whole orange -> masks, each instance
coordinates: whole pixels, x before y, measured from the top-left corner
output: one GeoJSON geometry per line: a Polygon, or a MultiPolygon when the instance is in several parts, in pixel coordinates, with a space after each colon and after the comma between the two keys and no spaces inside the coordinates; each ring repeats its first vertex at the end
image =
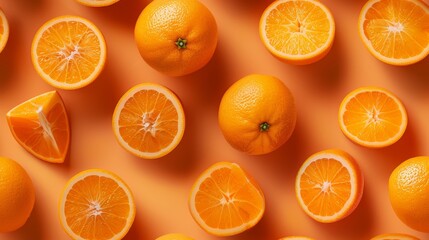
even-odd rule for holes
{"type": "Polygon", "coordinates": [[[401,221],[413,229],[423,232],[429,232],[429,156],[422,156],[409,159],[403,162],[398,166],[394,170],[391,174],[389,180],[389,196],[393,210],[401,221]]]}
{"type": "Polygon", "coordinates": [[[285,143],[290,137],[295,127],[297,113],[293,96],[291,92],[282,81],[275,77],[265,75],[253,74],[245,77],[234,83],[224,94],[219,107],[218,118],[219,125],[225,138],[234,148],[252,155],[256,155],[269,153],[275,150],[285,143]]]}
{"type": "Polygon", "coordinates": [[[216,49],[218,38],[217,25],[214,17],[208,8],[197,0],[154,0],[146,6],[140,15],[136,23],[135,30],[135,41],[142,57],[149,65],[158,71],[170,76],[181,76],[189,74],[198,70],[205,66],[211,59],[216,49]]]}
{"type": "Polygon", "coordinates": [[[0,157],[0,232],[8,232],[16,230],[24,225],[31,213],[35,202],[35,191],[31,179],[23,167],[16,162],[8,158],[0,157]]]}

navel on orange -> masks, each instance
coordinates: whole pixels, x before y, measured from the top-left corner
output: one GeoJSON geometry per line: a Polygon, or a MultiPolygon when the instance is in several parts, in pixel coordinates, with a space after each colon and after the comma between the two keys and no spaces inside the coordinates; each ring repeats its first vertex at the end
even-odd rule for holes
{"type": "Polygon", "coordinates": [[[213,165],[203,172],[196,181],[192,188],[189,200],[189,205],[191,214],[195,221],[206,231],[211,234],[219,236],[231,236],[243,232],[257,224],[262,217],[265,210],[265,199],[262,191],[259,187],[255,180],[238,165],[234,163],[224,162],[220,162],[213,165]]]}
{"type": "Polygon", "coordinates": [[[218,38],[217,27],[215,19],[209,9],[197,0],[154,0],[147,5],[140,15],[135,26],[135,40],[141,55],[148,65],[160,72],[172,76],[181,76],[189,74],[198,70],[205,66],[211,59],[216,49],[218,38]]]}
{"type": "Polygon", "coordinates": [[[415,63],[425,58],[429,53],[429,8],[424,1],[418,0],[369,0],[363,7],[359,16],[359,20],[358,27],[360,36],[367,49],[378,59],[386,63],[394,65],[407,65],[415,63]]]}
{"type": "Polygon", "coordinates": [[[392,93],[385,89],[377,87],[361,87],[349,93],[343,100],[339,108],[339,122],[342,132],[352,141],[360,145],[373,148],[379,148],[388,146],[396,142],[401,138],[405,131],[407,126],[407,114],[405,108],[399,99],[392,93]]]}
{"type": "Polygon", "coordinates": [[[323,58],[330,50],[334,40],[335,30],[335,23],[332,15],[328,8],[318,1],[310,0],[278,0],[271,3],[265,10],[260,18],[259,29],[260,38],[265,46],[271,54],[283,61],[295,64],[309,64],[317,61],[323,58]]]}
{"type": "Polygon", "coordinates": [[[79,3],[86,6],[93,7],[102,7],[109,6],[121,0],[75,0],[79,3]]]}
{"type": "Polygon", "coordinates": [[[357,163],[350,155],[341,150],[334,149],[330,149],[315,153],[304,162],[298,172],[295,185],[296,195],[299,203],[302,208],[309,216],[317,221],[327,223],[339,221],[352,213],[358,205],[362,196],[364,183],[363,176],[357,163]]]}
{"type": "Polygon", "coordinates": [[[126,235],[133,223],[135,216],[135,204],[132,193],[129,188],[121,178],[111,172],[100,169],[90,169],[77,174],[68,181],[62,193],[59,203],[59,215],[61,224],[66,233],[73,239],[89,240],[95,239],[116,240],[120,240],[126,235]]]}
{"type": "Polygon", "coordinates": [[[7,119],[11,132],[18,143],[25,149],[36,157],[42,160],[55,163],[63,163],[69,149],[70,135],[70,129],[66,110],[59,94],[55,91],[51,91],[32,98],[22,103],[11,110],[7,114],[7,119]]]}
{"type": "Polygon", "coordinates": [[[239,80],[229,87],[223,96],[219,107],[218,118],[219,125],[226,140],[236,149],[253,155],[269,153],[277,149],[287,141],[292,134],[295,127],[297,113],[293,97],[290,91],[282,81],[275,77],[265,75],[253,74],[245,77],[239,80]]]}
{"type": "Polygon", "coordinates": [[[391,233],[389,234],[381,234],[374,237],[369,240],[421,240],[418,238],[407,234],[395,233],[391,233]]]}
{"type": "Polygon", "coordinates": [[[78,16],[61,16],[50,20],[43,25],[36,33],[33,40],[31,50],[31,55],[33,64],[37,72],[46,82],[55,87],[68,90],[81,88],[89,84],[95,80],[101,72],[104,67],[106,56],[106,44],[103,36],[99,29],[90,21],[78,16]]]}
{"type": "Polygon", "coordinates": [[[122,147],[131,153],[139,157],[149,159],[159,158],[171,152],[180,142],[183,136],[185,127],[185,115],[180,101],[176,95],[170,90],[163,86],[153,83],[143,83],[133,87],[124,94],[119,101],[114,111],[112,122],[113,128],[116,138],[122,147]]]}
{"type": "Polygon", "coordinates": [[[9,26],[8,21],[4,12],[0,7],[0,54],[5,47],[7,43],[9,35],[9,26]]]}

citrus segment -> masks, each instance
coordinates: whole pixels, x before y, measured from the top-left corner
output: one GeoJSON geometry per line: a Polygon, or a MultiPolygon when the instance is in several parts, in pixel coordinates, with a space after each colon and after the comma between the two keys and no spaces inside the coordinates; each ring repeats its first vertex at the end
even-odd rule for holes
{"type": "Polygon", "coordinates": [[[73,239],[103,239],[107,240],[122,239],[127,233],[133,223],[135,216],[135,205],[132,193],[126,184],[117,176],[111,172],[100,169],[90,169],[77,174],[68,181],[62,193],[59,203],[59,211],[60,221],[66,233],[73,239]]]}
{"type": "Polygon", "coordinates": [[[102,7],[109,6],[119,1],[120,0],[75,0],[79,3],[86,6],[93,7],[102,7]]]}
{"type": "Polygon", "coordinates": [[[33,40],[31,50],[31,55],[33,64],[37,72],[46,82],[55,87],[63,89],[76,89],[84,87],[94,81],[98,76],[104,67],[106,56],[106,44],[103,36],[99,29],[90,21],[78,16],[61,16],[50,20],[43,25],[36,33],[33,40]]]}
{"type": "Polygon", "coordinates": [[[373,240],[420,240],[420,239],[410,235],[406,234],[394,233],[390,233],[392,234],[384,234],[378,235],[370,239],[373,240]]]}
{"type": "Polygon", "coordinates": [[[197,223],[207,232],[219,236],[231,236],[242,232],[256,225],[262,217],[265,209],[265,200],[262,191],[254,180],[238,165],[234,163],[224,162],[220,162],[213,165],[203,172],[194,184],[192,188],[189,200],[190,212],[197,223]]]}
{"type": "Polygon", "coordinates": [[[159,158],[171,152],[180,142],[183,136],[185,127],[185,115],[180,101],[172,91],[158,84],[152,83],[144,83],[135,86],[126,92],[118,102],[113,115],[112,125],[116,137],[121,146],[138,157],[150,159],[159,158]]]}
{"type": "Polygon", "coordinates": [[[398,98],[392,93],[385,89],[377,87],[362,87],[350,92],[343,100],[339,109],[339,122],[342,132],[352,141],[363,146],[377,148],[388,146],[396,142],[401,138],[405,131],[407,126],[407,114],[405,108],[398,98]]]}
{"type": "Polygon", "coordinates": [[[296,64],[307,64],[315,62],[324,57],[329,51],[333,43],[335,32],[335,24],[334,19],[328,8],[318,1],[308,0],[280,0],[272,2],[265,10],[260,18],[259,31],[262,42],[272,55],[284,61],[296,64]]]}
{"type": "Polygon", "coordinates": [[[51,91],[37,96],[22,103],[11,110],[7,114],[7,120],[11,131],[17,142],[29,152],[38,158],[49,162],[58,163],[62,163],[67,155],[70,139],[70,131],[68,119],[65,107],[59,94],[55,91],[51,91]]]}
{"type": "Polygon", "coordinates": [[[9,26],[8,21],[4,12],[0,7],[0,54],[6,45],[9,37],[9,26]]]}
{"type": "Polygon", "coordinates": [[[362,196],[363,188],[363,176],[355,160],[348,154],[341,150],[329,149],[314,154],[307,159],[300,168],[296,178],[295,188],[298,201],[303,210],[311,217],[317,221],[326,223],[339,221],[352,213],[359,203],[362,196]]]}
{"type": "Polygon", "coordinates": [[[386,63],[394,65],[407,65],[415,63],[425,58],[429,53],[429,8],[423,1],[417,0],[369,0],[363,7],[360,14],[358,27],[360,36],[367,49],[378,59],[386,63]]]}

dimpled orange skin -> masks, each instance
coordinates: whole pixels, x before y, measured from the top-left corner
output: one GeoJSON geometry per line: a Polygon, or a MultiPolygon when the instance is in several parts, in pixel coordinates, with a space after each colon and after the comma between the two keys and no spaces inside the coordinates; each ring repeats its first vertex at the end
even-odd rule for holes
{"type": "Polygon", "coordinates": [[[397,167],[395,169],[392,173],[389,179],[389,195],[392,207],[399,219],[409,227],[422,232],[429,232],[429,156],[421,156],[406,160],[397,167]]]}
{"type": "Polygon", "coordinates": [[[297,112],[292,94],[283,82],[275,77],[265,75],[253,74],[245,77],[239,80],[230,87],[225,93],[220,104],[218,116],[219,125],[226,140],[237,150],[253,155],[267,154],[275,150],[285,143],[291,136],[295,127],[297,112]]]}
{"type": "Polygon", "coordinates": [[[138,18],[135,28],[135,40],[141,55],[147,64],[158,71],[170,76],[181,76],[189,74],[198,70],[205,66],[211,59],[216,49],[218,38],[217,25],[215,19],[210,10],[197,0],[155,0],[147,5],[138,18]]]}

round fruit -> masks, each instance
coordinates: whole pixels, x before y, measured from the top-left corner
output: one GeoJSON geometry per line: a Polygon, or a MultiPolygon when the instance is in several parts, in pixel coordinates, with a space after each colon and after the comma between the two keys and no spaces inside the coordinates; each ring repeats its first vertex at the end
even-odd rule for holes
{"type": "Polygon", "coordinates": [[[9,37],[9,26],[8,21],[5,15],[3,10],[0,7],[0,54],[6,45],[9,37]]]}
{"type": "Polygon", "coordinates": [[[286,142],[290,137],[295,127],[297,112],[292,94],[282,81],[272,76],[254,74],[245,77],[239,80],[230,87],[225,93],[220,104],[218,116],[219,125],[226,140],[235,148],[246,153],[254,155],[270,153],[278,148],[286,142]]]}
{"type": "Polygon", "coordinates": [[[419,240],[419,239],[413,236],[407,234],[395,233],[392,233],[388,234],[381,234],[374,237],[369,240],[419,240]]]}
{"type": "Polygon", "coordinates": [[[185,235],[178,233],[173,233],[171,234],[167,234],[159,237],[154,240],[194,240],[194,239],[185,235]]]}
{"type": "Polygon", "coordinates": [[[113,4],[118,2],[120,0],[75,0],[79,3],[86,6],[93,7],[102,7],[109,6],[113,4]]]}

